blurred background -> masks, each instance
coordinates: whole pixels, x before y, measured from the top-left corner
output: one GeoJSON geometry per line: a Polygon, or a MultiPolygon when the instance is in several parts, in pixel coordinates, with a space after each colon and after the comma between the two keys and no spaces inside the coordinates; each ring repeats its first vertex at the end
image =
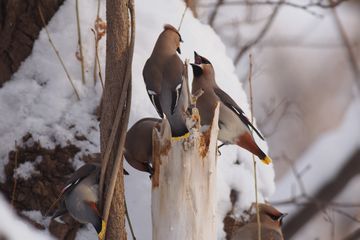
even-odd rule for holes
{"type": "Polygon", "coordinates": [[[287,239],[360,239],[360,193],[358,185],[360,168],[359,143],[360,103],[359,99],[360,81],[360,1],[303,0],[295,1],[217,0],[219,1],[192,0],[189,4],[202,22],[210,24],[226,44],[228,54],[233,60],[238,75],[249,94],[249,74],[252,80],[254,114],[259,128],[266,138],[274,164],[277,189],[270,202],[280,209],[291,214],[284,222],[284,234],[287,239]]]}

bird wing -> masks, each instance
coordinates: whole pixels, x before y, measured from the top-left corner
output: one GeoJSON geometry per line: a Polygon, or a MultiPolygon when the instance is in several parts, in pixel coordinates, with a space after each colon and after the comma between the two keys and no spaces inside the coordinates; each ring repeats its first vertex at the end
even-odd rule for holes
{"type": "Polygon", "coordinates": [[[184,65],[180,58],[176,55],[172,56],[174,57],[171,57],[165,66],[165,69],[163,77],[164,77],[166,81],[169,81],[171,88],[171,113],[173,114],[178,104],[181,94],[184,81],[184,65]]]}
{"type": "Polygon", "coordinates": [[[173,114],[178,103],[179,99],[181,95],[183,83],[179,83],[176,87],[175,90],[172,91],[172,96],[171,109],[171,113],[173,114]]]}
{"type": "Polygon", "coordinates": [[[149,58],[146,63],[143,70],[143,76],[147,91],[149,97],[153,105],[161,118],[165,117],[164,116],[162,108],[160,102],[160,97],[159,97],[161,86],[162,79],[162,75],[159,71],[157,66],[155,66],[151,63],[150,58],[149,58]]]}
{"type": "Polygon", "coordinates": [[[249,129],[252,128],[261,139],[264,140],[263,136],[260,133],[253,125],[245,115],[243,111],[229,95],[218,87],[215,87],[214,90],[215,94],[219,97],[222,103],[223,103],[233,111],[240,119],[249,129]]]}
{"type": "Polygon", "coordinates": [[[85,178],[91,174],[92,172],[97,171],[99,172],[100,168],[98,165],[94,164],[86,164],[73,173],[69,180],[67,181],[65,186],[62,191],[61,194],[62,195],[66,193],[71,191],[75,186],[85,178]]]}
{"type": "Polygon", "coordinates": [[[149,89],[147,89],[148,94],[151,101],[156,110],[161,118],[164,118],[164,116],[162,108],[160,102],[159,94],[154,91],[153,91],[149,89]]]}

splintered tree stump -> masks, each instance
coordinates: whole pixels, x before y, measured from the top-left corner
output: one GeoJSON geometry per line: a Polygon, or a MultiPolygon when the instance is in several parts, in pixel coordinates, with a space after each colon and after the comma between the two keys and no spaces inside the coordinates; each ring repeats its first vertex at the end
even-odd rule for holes
{"type": "Polygon", "coordinates": [[[201,132],[196,125],[191,129],[189,137],[175,140],[171,138],[171,132],[169,123],[165,118],[161,124],[160,131],[154,128],[153,135],[153,160],[154,174],[152,178],[152,211],[153,239],[160,240],[170,239],[175,240],[207,240],[216,239],[216,167],[217,151],[218,119],[219,107],[217,107],[215,113],[212,125],[205,132],[201,132]]]}

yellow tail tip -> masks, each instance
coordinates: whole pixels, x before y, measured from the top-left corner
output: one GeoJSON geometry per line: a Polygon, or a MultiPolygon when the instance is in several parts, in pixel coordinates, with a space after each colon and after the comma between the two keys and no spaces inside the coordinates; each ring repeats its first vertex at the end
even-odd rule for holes
{"type": "Polygon", "coordinates": [[[102,222],[102,226],[100,234],[99,232],[98,235],[99,240],[101,240],[105,239],[106,229],[106,223],[103,219],[102,222]]]}
{"type": "Polygon", "coordinates": [[[265,164],[268,165],[271,163],[272,163],[272,159],[268,156],[267,156],[263,159],[260,160],[265,164]]]}
{"type": "Polygon", "coordinates": [[[185,133],[184,135],[176,137],[172,137],[171,139],[175,141],[180,141],[180,140],[188,138],[190,136],[190,132],[185,133]]]}

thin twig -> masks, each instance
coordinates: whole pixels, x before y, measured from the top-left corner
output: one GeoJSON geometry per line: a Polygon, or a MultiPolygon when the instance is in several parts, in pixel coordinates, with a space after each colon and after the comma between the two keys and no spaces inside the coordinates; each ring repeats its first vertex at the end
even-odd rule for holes
{"type": "Polygon", "coordinates": [[[240,49],[238,53],[236,55],[234,59],[235,66],[236,65],[237,65],[241,58],[246,52],[260,41],[262,40],[262,39],[266,34],[269,30],[271,26],[274,21],[276,15],[277,15],[279,8],[280,10],[281,3],[285,0],[281,0],[283,1],[278,2],[276,6],[273,11],[273,12],[264,26],[255,39],[254,39],[241,48],[240,49]]]}
{"type": "MultiPolygon", "coordinates": [[[[12,192],[11,203],[11,204],[14,208],[15,194],[17,186],[17,178],[16,176],[15,178],[13,173],[14,183],[12,192]]],[[[15,143],[15,155],[14,172],[15,172],[16,167],[17,169],[18,161],[18,148],[16,140],[15,143]]]]}
{"type": "Polygon", "coordinates": [[[360,223],[360,220],[356,217],[340,209],[337,209],[333,208],[332,210],[337,213],[344,216],[353,221],[357,223],[360,223]]]}
{"type": "Polygon", "coordinates": [[[79,101],[80,99],[80,97],[78,92],[76,89],[72,79],[69,74],[65,65],[58,51],[53,42],[47,29],[45,20],[41,9],[39,4],[38,9],[39,13],[45,30],[48,38],[48,40],[57,56],[62,66],[69,81],[72,86],[76,96],[79,101]]]}
{"type": "Polygon", "coordinates": [[[82,82],[84,85],[86,81],[85,78],[85,74],[84,59],[82,45],[81,32],[80,23],[79,8],[78,4],[78,0],[76,0],[76,13],[77,25],[78,43],[80,54],[79,58],[81,65],[82,82]]]}
{"type": "Polygon", "coordinates": [[[50,211],[51,209],[52,211],[52,209],[56,204],[56,202],[57,204],[59,200],[63,198],[64,195],[62,194],[60,194],[50,206],[46,211],[44,216],[47,217],[50,211]]]}
{"type": "MultiPolygon", "coordinates": [[[[283,159],[289,164],[292,171],[294,175],[301,192],[301,195],[304,197],[308,197],[305,186],[302,180],[302,175],[304,174],[300,174],[297,170],[293,162],[284,154],[283,155],[283,159]]],[[[308,169],[307,167],[306,169],[308,169]]]]}
{"type": "Polygon", "coordinates": [[[97,10],[97,14],[96,19],[94,25],[94,29],[91,29],[94,35],[95,39],[95,49],[94,68],[93,74],[94,80],[94,85],[96,85],[97,77],[97,69],[99,69],[98,75],[103,89],[104,89],[104,84],[102,76],[100,60],[99,59],[98,48],[99,42],[106,32],[106,23],[101,19],[99,15],[100,13],[100,0],[98,0],[97,10]]]}
{"type": "Polygon", "coordinates": [[[213,10],[209,15],[209,19],[208,24],[211,26],[215,25],[214,24],[215,19],[217,15],[218,11],[220,7],[224,2],[224,0],[218,0],[213,10]]]}
{"type": "Polygon", "coordinates": [[[184,18],[185,15],[187,10],[188,6],[186,6],[182,15],[179,25],[177,31],[178,29],[178,33],[180,31],[184,18]]]}
{"type": "Polygon", "coordinates": [[[126,219],[127,218],[130,230],[133,240],[136,240],[135,234],[133,229],[132,225],[128,211],[126,200],[125,196],[124,198],[124,202],[125,208],[126,219]]]}
{"type": "MultiPolygon", "coordinates": [[[[340,36],[347,51],[348,58],[354,76],[354,80],[356,83],[360,91],[360,72],[356,59],[354,52],[353,52],[349,38],[347,35],[342,23],[337,13],[335,8],[331,8],[333,14],[336,26],[338,29],[340,36]]],[[[333,0],[327,0],[329,1],[329,5],[333,5],[334,4],[333,0]]]]}
{"type": "MultiPolygon", "coordinates": [[[[255,186],[255,192],[256,212],[257,219],[258,233],[258,240],[261,240],[261,225],[259,208],[258,199],[258,192],[257,173],[256,162],[254,154],[252,154],[253,164],[254,178],[255,186]]],[[[248,79],[249,83],[250,106],[250,116],[251,122],[253,125],[253,100],[252,81],[252,74],[253,62],[252,55],[250,52],[249,57],[249,75],[248,79]]],[[[253,137],[253,131],[251,128],[251,134],[253,137]]]]}
{"type": "Polygon", "coordinates": [[[292,7],[297,8],[304,10],[307,10],[311,8],[322,8],[326,9],[330,8],[334,8],[344,2],[348,1],[350,0],[339,0],[335,2],[331,2],[330,4],[326,4],[322,1],[312,2],[303,5],[292,2],[286,1],[280,1],[268,0],[260,1],[254,0],[250,1],[248,0],[240,1],[242,0],[237,0],[235,1],[226,1],[219,5],[217,1],[217,3],[211,2],[213,3],[202,3],[198,4],[198,7],[208,8],[211,7],[218,7],[222,5],[224,6],[227,5],[244,5],[248,6],[259,5],[277,5],[279,4],[292,7]]]}
{"type": "MultiPolygon", "coordinates": [[[[358,148],[340,169],[333,177],[333,178],[326,183],[312,196],[307,195],[306,192],[300,196],[304,201],[295,204],[302,205],[304,206],[296,212],[292,218],[288,220],[283,228],[284,234],[290,239],[298,231],[302,228],[304,224],[308,222],[308,220],[315,216],[320,210],[324,209],[329,206],[331,202],[346,185],[350,180],[359,175],[360,164],[360,151],[358,148]]],[[[336,213],[337,212],[353,220],[354,217],[348,214],[346,215],[342,213],[342,210],[336,209],[336,213]]],[[[296,203],[296,198],[293,198],[296,203]]]]}

